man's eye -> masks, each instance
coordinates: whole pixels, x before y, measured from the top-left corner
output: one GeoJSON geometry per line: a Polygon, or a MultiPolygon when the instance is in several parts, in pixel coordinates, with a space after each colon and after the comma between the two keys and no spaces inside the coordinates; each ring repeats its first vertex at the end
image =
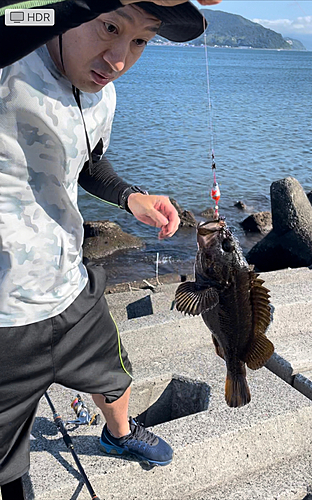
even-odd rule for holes
{"type": "Polygon", "coordinates": [[[117,29],[116,26],[115,26],[110,23],[104,22],[104,25],[106,29],[109,33],[117,33],[117,29]]]}
{"type": "Polygon", "coordinates": [[[135,42],[137,46],[143,46],[147,45],[147,41],[142,39],[137,39],[133,41],[135,42]]]}

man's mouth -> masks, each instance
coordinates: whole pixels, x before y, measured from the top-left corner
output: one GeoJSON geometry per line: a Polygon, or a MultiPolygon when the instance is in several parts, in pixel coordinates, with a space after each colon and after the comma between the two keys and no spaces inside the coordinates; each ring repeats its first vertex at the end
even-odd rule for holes
{"type": "Polygon", "coordinates": [[[103,86],[113,80],[113,77],[110,75],[101,74],[93,70],[91,70],[91,76],[94,82],[99,85],[103,86]]]}

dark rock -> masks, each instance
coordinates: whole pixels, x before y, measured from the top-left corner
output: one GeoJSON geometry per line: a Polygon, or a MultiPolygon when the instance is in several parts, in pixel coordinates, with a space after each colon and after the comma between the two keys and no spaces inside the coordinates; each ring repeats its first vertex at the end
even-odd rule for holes
{"type": "Polygon", "coordinates": [[[273,229],[259,242],[249,251],[246,257],[248,262],[255,265],[260,271],[268,271],[291,267],[291,268],[309,266],[312,264],[312,207],[302,187],[296,179],[289,177],[272,183],[271,188],[271,200],[273,229]]]}
{"type": "Polygon", "coordinates": [[[104,221],[88,221],[84,223],[84,227],[85,235],[83,247],[83,253],[85,257],[91,260],[102,258],[118,250],[125,250],[133,248],[140,248],[145,245],[142,239],[124,232],[122,230],[118,224],[106,220],[104,221]]]}
{"type": "Polygon", "coordinates": [[[214,217],[215,210],[212,208],[208,208],[206,209],[202,212],[201,213],[200,215],[208,219],[210,219],[214,217]]]}
{"type": "Polygon", "coordinates": [[[312,191],[311,191],[307,193],[307,197],[308,197],[310,203],[312,204],[312,191]]]}
{"type": "Polygon", "coordinates": [[[256,213],[250,215],[240,223],[245,232],[257,232],[263,234],[268,233],[272,228],[272,217],[271,212],[264,211],[256,213]]]}
{"type": "Polygon", "coordinates": [[[237,201],[234,205],[236,207],[241,210],[246,210],[247,208],[246,204],[241,201],[237,201]]]}
{"type": "Polygon", "coordinates": [[[271,199],[272,219],[274,231],[280,236],[291,230],[298,230],[299,228],[305,232],[311,230],[312,214],[311,205],[302,187],[297,180],[291,177],[289,177],[279,181],[273,182],[271,186],[271,199]]]}
{"type": "Polygon", "coordinates": [[[298,256],[293,254],[290,250],[284,247],[284,242],[282,242],[280,237],[272,230],[247,253],[246,259],[249,264],[253,264],[258,271],[267,272],[290,267],[293,268],[298,267],[302,267],[306,265],[298,256]]]}
{"type": "Polygon", "coordinates": [[[187,210],[182,209],[175,199],[171,198],[170,199],[170,200],[173,205],[176,209],[180,218],[180,228],[183,227],[193,227],[197,226],[197,222],[192,212],[187,210]]]}

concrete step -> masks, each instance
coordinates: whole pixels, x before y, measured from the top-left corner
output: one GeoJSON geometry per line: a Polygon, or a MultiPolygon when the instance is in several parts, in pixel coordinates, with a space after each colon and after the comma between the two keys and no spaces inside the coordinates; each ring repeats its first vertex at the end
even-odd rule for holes
{"type": "MultiPolygon", "coordinates": [[[[286,270],[260,274],[265,281],[265,285],[270,289],[271,300],[273,311],[273,321],[268,331],[277,338],[287,336],[296,332],[301,333],[304,339],[311,330],[312,298],[312,270],[305,268],[286,270]]],[[[107,300],[111,311],[121,330],[139,329],[146,326],[175,321],[180,318],[189,318],[176,311],[174,304],[175,291],[179,283],[160,286],[155,293],[150,290],[140,290],[106,295],[107,300]]]]}
{"type": "MultiPolygon", "coordinates": [[[[201,317],[178,316],[174,322],[170,320],[161,322],[158,315],[152,315],[147,317],[134,319],[121,323],[121,330],[124,344],[133,355],[133,366],[144,366],[147,360],[146,374],[152,366],[162,365],[160,359],[169,359],[172,354],[182,356],[185,351],[200,349],[215,352],[210,333],[201,317]],[[146,358],[146,346],[153,352],[153,359],[146,358]]],[[[275,316],[267,334],[275,346],[276,352],[266,366],[277,375],[312,399],[312,379],[311,375],[312,365],[312,329],[304,331],[302,324],[306,319],[306,315],[300,320],[295,319],[295,326],[293,322],[294,313],[288,315],[281,305],[279,309],[280,314],[275,316]],[[287,323],[287,328],[283,329],[279,326],[281,322],[287,323]]]]}
{"type": "MultiPolygon", "coordinates": [[[[291,464],[309,455],[312,443],[312,402],[266,369],[247,372],[252,398],[251,403],[243,408],[232,409],[227,406],[224,400],[225,367],[223,361],[217,358],[212,349],[206,349],[204,345],[182,351],[182,340],[174,354],[168,358],[167,353],[155,352],[145,346],[145,356],[139,351],[133,352],[129,341],[127,346],[135,368],[135,376],[130,414],[139,415],[161,436],[173,446],[175,455],[172,465],[145,471],[139,463],[103,456],[97,445],[102,426],[82,427],[72,432],[74,444],[89,478],[99,497],[107,500],[124,498],[126,492],[128,500],[152,498],[156,500],[176,500],[183,497],[184,492],[191,495],[208,488],[218,490],[224,483],[230,489],[233,482],[251,475],[259,477],[264,469],[269,469],[281,463],[291,464]]],[[[33,432],[36,440],[31,441],[31,480],[28,484],[28,499],[52,500],[87,499],[89,495],[79,482],[79,476],[71,456],[56,431],[46,401],[42,399],[33,432]]],[[[70,406],[71,393],[60,386],[53,386],[50,393],[56,408],[63,416],[64,420],[73,416],[70,406]]],[[[263,494],[272,494],[278,486],[265,483],[261,485],[263,494]]],[[[310,471],[302,471],[303,483],[308,487],[311,478],[310,471]]]]}
{"type": "MultiPolygon", "coordinates": [[[[256,474],[250,474],[232,481],[230,485],[228,483],[219,485],[213,488],[207,489],[188,495],[186,491],[182,492],[181,496],[176,496],[175,500],[258,500],[312,500],[312,496],[307,491],[312,491],[312,487],[307,486],[307,479],[312,468],[312,458],[310,453],[308,455],[281,462],[256,474]]],[[[312,481],[308,484],[312,485],[312,481]]]]}
{"type": "MultiPolygon", "coordinates": [[[[272,322],[269,327],[267,334],[274,344],[277,355],[271,358],[268,368],[288,382],[295,386],[307,396],[312,398],[312,384],[311,380],[312,360],[312,325],[311,321],[312,305],[312,271],[306,268],[284,270],[261,274],[266,286],[270,289],[272,306],[274,310],[272,322]]],[[[172,323],[183,330],[183,341],[188,348],[202,338],[206,339],[207,346],[211,344],[210,334],[200,318],[192,318],[179,313],[172,309],[175,291],[179,284],[161,285],[157,294],[149,290],[140,290],[106,296],[114,316],[119,318],[119,327],[121,332],[131,335],[137,342],[137,349],[141,350],[147,341],[153,350],[153,339],[162,346],[162,350],[169,355],[177,342],[176,336],[171,337],[172,323]],[[137,338],[139,331],[141,339],[137,338]],[[127,319],[129,314],[131,319],[127,319]]]]}
{"type": "MultiPolygon", "coordinates": [[[[303,500],[311,484],[312,401],[292,386],[301,382],[309,395],[311,381],[302,375],[312,373],[310,362],[312,358],[308,312],[311,302],[311,271],[306,269],[265,273],[266,283],[270,289],[275,312],[268,336],[279,346],[269,370],[246,371],[252,397],[251,402],[243,408],[233,409],[227,406],[224,399],[225,364],[215,353],[210,334],[201,317],[191,318],[171,310],[176,285],[164,285],[159,293],[143,290],[128,292],[107,296],[114,314],[118,321],[123,342],[133,363],[134,379],[129,415],[137,416],[173,446],[175,453],[172,465],[147,470],[137,462],[105,456],[98,447],[102,426],[82,426],[70,432],[82,464],[98,496],[106,500],[143,500],[147,499],[160,500],[216,500],[220,498],[252,500],[303,500]],[[141,305],[149,313],[136,317],[141,305]],[[132,306],[133,317],[128,319],[132,304],[143,299],[140,304],[132,306]],[[303,372],[297,374],[293,365],[303,372]],[[289,355],[290,361],[279,354],[289,355]],[[299,303],[303,306],[298,314],[299,303]]],[[[84,500],[90,498],[72,458],[54,424],[50,410],[44,398],[40,402],[31,440],[31,475],[25,478],[28,500],[84,500]]],[[[57,410],[65,421],[75,417],[70,405],[75,392],[53,384],[49,393],[57,410]]],[[[90,395],[83,396],[91,412],[97,412],[90,395]]]]}
{"type": "Polygon", "coordinates": [[[107,301],[114,318],[118,323],[133,319],[134,318],[142,318],[153,315],[159,314],[161,315],[167,313],[174,320],[180,313],[177,312],[174,307],[174,301],[175,293],[178,283],[168,284],[155,287],[154,292],[150,289],[134,290],[127,292],[112,294],[106,294],[107,301]]]}
{"type": "Polygon", "coordinates": [[[295,284],[293,285],[304,286],[304,282],[310,283],[311,287],[312,273],[312,269],[308,267],[302,267],[300,268],[288,268],[275,271],[260,273],[260,275],[266,282],[269,288],[274,285],[275,287],[281,286],[295,284]]]}
{"type": "MultiPolygon", "coordinates": [[[[179,283],[172,283],[154,287],[153,291],[149,289],[133,289],[131,291],[120,293],[106,294],[106,298],[114,317],[117,322],[123,322],[130,319],[165,313],[174,312],[174,296],[179,283]]],[[[270,289],[271,301],[275,309],[282,306],[298,304],[304,306],[308,304],[312,305],[312,271],[308,268],[298,268],[265,273],[261,273],[260,276],[265,282],[265,286],[270,289]]],[[[172,314],[172,319],[175,320],[176,315],[172,314]]],[[[302,317],[302,310],[297,314],[302,317]]]]}

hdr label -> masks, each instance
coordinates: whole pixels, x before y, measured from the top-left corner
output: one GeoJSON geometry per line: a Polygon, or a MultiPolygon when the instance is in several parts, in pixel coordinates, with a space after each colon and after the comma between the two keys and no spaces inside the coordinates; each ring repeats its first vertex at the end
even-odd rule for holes
{"type": "Polygon", "coordinates": [[[54,26],[55,14],[54,9],[6,9],[5,14],[5,25],[10,26],[54,26]]]}

